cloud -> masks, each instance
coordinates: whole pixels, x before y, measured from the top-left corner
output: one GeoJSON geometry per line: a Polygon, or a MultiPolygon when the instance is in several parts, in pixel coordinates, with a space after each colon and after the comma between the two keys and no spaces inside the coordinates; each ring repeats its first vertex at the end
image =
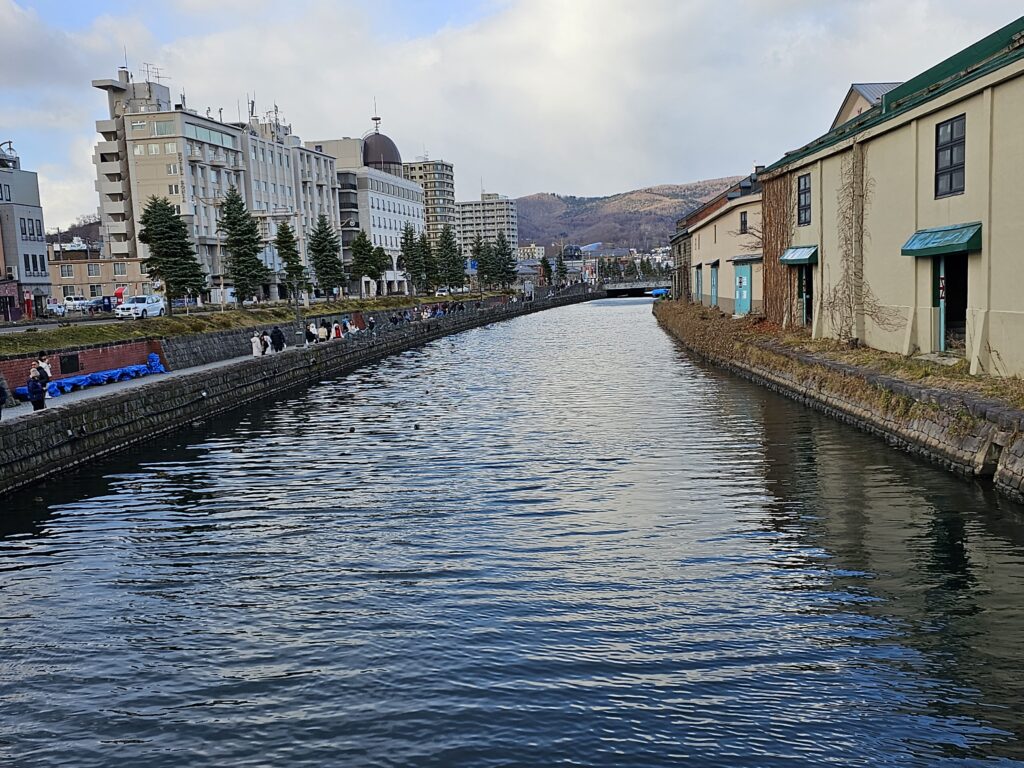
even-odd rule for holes
{"type": "MultiPolygon", "coordinates": [[[[54,93],[76,105],[63,110],[62,122],[102,116],[103,95],[89,88],[87,78],[111,77],[121,59],[120,40],[130,32],[134,59],[157,62],[171,78],[172,94],[184,90],[193,108],[224,108],[225,119],[234,119],[252,93],[262,113],[277,105],[303,139],[359,135],[369,129],[375,99],[385,130],[408,158],[428,152],[455,163],[459,198],[474,197],[481,187],[514,196],[542,190],[593,196],[652,185],[743,173],[757,163],[768,163],[827,129],[851,81],[906,79],[1018,16],[1017,2],[997,0],[964,4],[951,0],[869,1],[739,0],[730,3],[671,0],[511,0],[478,3],[476,14],[441,3],[430,4],[433,21],[420,4],[295,0],[285,13],[269,13],[266,3],[229,15],[233,1],[175,0],[177,10],[230,20],[230,24],[179,25],[175,39],[154,39],[155,17],[99,18],[83,33],[71,34],[5,0],[0,3],[14,10],[16,32],[0,32],[0,40],[17,42],[21,50],[49,50],[36,71],[16,70],[40,95],[19,105],[33,121],[53,106],[54,93]]],[[[92,175],[82,138],[92,125],[68,124],[62,142],[48,144],[68,173],[46,177],[59,185],[61,205],[76,215],[96,208],[92,175]]]]}

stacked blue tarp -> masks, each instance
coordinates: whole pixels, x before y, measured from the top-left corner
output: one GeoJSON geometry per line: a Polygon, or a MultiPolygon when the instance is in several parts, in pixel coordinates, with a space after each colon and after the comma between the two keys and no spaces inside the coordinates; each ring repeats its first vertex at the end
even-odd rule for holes
{"type": "MultiPolygon", "coordinates": [[[[65,393],[90,387],[128,380],[152,374],[167,372],[156,353],[149,353],[146,365],[133,365],[103,371],[51,380],[46,387],[50,397],[57,397],[65,393]]],[[[15,389],[15,397],[22,400],[28,400],[27,387],[23,386],[15,389]]]]}

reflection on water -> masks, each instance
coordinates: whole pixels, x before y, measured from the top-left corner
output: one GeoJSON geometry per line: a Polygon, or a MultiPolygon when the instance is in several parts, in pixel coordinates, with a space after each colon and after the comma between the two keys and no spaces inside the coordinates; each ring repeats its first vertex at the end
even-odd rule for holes
{"type": "Polygon", "coordinates": [[[669,766],[951,766],[1024,764],[1024,606],[1024,525],[1018,508],[802,408],[688,359],[654,324],[646,301],[618,300],[555,310],[445,339],[279,401],[264,403],[3,501],[0,587],[0,757],[13,765],[669,766]]]}

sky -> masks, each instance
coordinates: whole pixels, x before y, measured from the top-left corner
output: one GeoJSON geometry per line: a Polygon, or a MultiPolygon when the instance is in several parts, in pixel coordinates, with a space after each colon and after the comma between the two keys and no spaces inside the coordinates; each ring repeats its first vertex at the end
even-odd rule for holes
{"type": "Polygon", "coordinates": [[[458,199],[472,199],[484,190],[516,197],[541,191],[594,197],[662,184],[744,174],[827,131],[851,83],[906,80],[1021,15],[1020,0],[567,0],[170,0],[157,4],[123,0],[0,0],[0,141],[12,140],[25,168],[38,172],[48,230],[97,210],[92,150],[97,139],[94,122],[105,117],[105,94],[89,85],[93,79],[113,78],[126,61],[138,81],[144,62],[159,66],[173,95],[185,92],[190,107],[234,120],[253,94],[258,114],[277,108],[296,134],[307,140],[361,135],[371,129],[375,101],[383,132],[394,138],[406,160],[425,155],[454,162],[458,199]]]}

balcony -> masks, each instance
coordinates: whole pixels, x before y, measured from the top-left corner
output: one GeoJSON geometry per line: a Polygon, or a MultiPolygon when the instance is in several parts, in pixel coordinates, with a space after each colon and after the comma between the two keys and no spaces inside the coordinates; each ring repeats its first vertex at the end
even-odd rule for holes
{"type": "Polygon", "coordinates": [[[101,208],[102,213],[107,215],[124,217],[126,213],[126,204],[123,200],[119,201],[108,201],[102,201],[101,208]]]}
{"type": "Polygon", "coordinates": [[[210,165],[217,167],[227,167],[227,158],[222,154],[214,154],[210,160],[210,165]]]}
{"type": "Polygon", "coordinates": [[[123,235],[127,236],[127,222],[123,221],[119,221],[117,222],[111,222],[104,225],[103,228],[107,235],[123,235]]]}
{"type": "Polygon", "coordinates": [[[119,242],[113,241],[109,243],[110,252],[112,256],[128,256],[131,251],[131,242],[126,240],[127,241],[119,242]]]}
{"type": "Polygon", "coordinates": [[[95,124],[96,126],[96,131],[101,134],[114,133],[116,134],[117,128],[117,124],[115,119],[105,119],[103,120],[97,120],[95,124]]]}
{"type": "Polygon", "coordinates": [[[309,171],[302,170],[301,175],[301,182],[312,182],[314,178],[314,174],[309,171]]]}
{"type": "Polygon", "coordinates": [[[123,194],[123,183],[120,181],[97,181],[95,186],[98,192],[103,195],[108,195],[123,194]]]}
{"type": "Polygon", "coordinates": [[[99,173],[106,176],[119,175],[123,172],[122,171],[120,162],[114,161],[105,161],[97,163],[97,168],[99,173]]]}
{"type": "Polygon", "coordinates": [[[206,161],[205,153],[201,150],[194,149],[191,151],[184,153],[186,159],[190,162],[197,163],[201,163],[206,161]]]}
{"type": "Polygon", "coordinates": [[[101,141],[97,143],[95,148],[97,153],[104,154],[110,154],[119,155],[121,150],[119,143],[116,141],[101,141]]]}

